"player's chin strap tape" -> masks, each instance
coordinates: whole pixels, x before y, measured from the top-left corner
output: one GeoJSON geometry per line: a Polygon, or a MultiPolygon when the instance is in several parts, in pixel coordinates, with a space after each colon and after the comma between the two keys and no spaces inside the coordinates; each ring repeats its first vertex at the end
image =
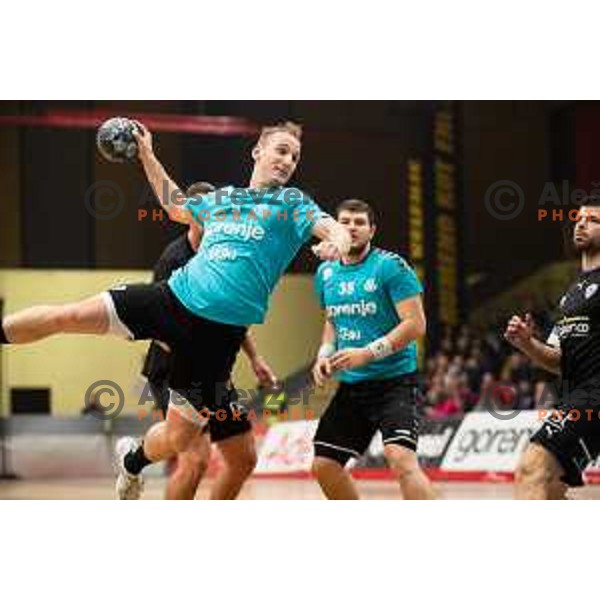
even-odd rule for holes
{"type": "Polygon", "coordinates": [[[368,350],[373,354],[374,360],[381,360],[389,356],[394,353],[394,350],[392,344],[389,339],[385,336],[384,336],[372,342],[367,345],[368,350]]]}

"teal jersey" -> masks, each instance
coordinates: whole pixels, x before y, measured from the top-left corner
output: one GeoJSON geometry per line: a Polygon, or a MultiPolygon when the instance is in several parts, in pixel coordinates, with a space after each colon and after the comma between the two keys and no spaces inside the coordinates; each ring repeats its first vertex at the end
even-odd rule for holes
{"type": "MultiPolygon", "coordinates": [[[[360,263],[344,265],[340,262],[325,262],[320,265],[315,278],[315,286],[321,305],[325,309],[327,317],[335,328],[337,349],[363,347],[388,333],[401,322],[394,305],[400,301],[421,294],[423,289],[414,271],[401,256],[374,247],[360,263]]],[[[339,372],[338,379],[343,382],[350,383],[373,379],[387,379],[417,371],[417,350],[415,342],[411,342],[405,348],[382,360],[371,362],[360,368],[339,372]]]]}
{"type": "Polygon", "coordinates": [[[266,190],[253,190],[227,187],[202,197],[187,199],[184,206],[204,228],[203,239],[198,253],[183,267],[172,274],[168,283],[175,296],[193,313],[210,320],[228,324],[246,326],[264,321],[270,295],[287,267],[302,245],[311,237],[313,228],[318,220],[327,216],[310,197],[297,189],[279,187],[266,190]]]}

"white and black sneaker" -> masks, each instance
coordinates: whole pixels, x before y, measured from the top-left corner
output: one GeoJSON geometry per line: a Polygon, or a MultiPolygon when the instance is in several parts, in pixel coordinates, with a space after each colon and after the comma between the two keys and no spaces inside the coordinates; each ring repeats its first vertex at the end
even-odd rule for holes
{"type": "Polygon", "coordinates": [[[119,439],[115,445],[114,458],[114,467],[117,475],[116,488],[117,497],[121,500],[137,500],[140,498],[144,488],[144,481],[141,474],[135,475],[131,473],[125,468],[124,461],[125,456],[130,452],[134,452],[141,446],[140,442],[131,437],[124,437],[119,439]]]}

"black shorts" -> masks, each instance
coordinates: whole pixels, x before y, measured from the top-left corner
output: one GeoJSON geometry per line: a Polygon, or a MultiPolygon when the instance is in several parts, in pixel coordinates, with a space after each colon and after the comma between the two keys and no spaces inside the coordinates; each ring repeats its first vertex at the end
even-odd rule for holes
{"type": "Polygon", "coordinates": [[[162,347],[157,341],[152,341],[147,352],[141,374],[151,381],[161,381],[167,379],[172,367],[172,354],[162,347]]]}
{"type": "Polygon", "coordinates": [[[337,391],[320,420],[314,439],[315,456],[326,457],[337,461],[344,466],[351,457],[358,458],[366,451],[376,431],[381,431],[384,445],[396,444],[415,451],[417,447],[419,424],[417,405],[418,389],[416,385],[415,375],[383,380],[372,380],[353,384],[341,383],[337,391]]]}
{"type": "Polygon", "coordinates": [[[173,366],[168,376],[169,386],[188,400],[198,410],[205,406],[211,411],[219,408],[222,387],[230,378],[237,354],[246,335],[246,328],[207,320],[190,312],[175,296],[165,281],[157,283],[125,285],[109,290],[118,319],[129,331],[134,340],[149,339],[159,340],[167,344],[171,350],[173,366]]]}
{"type": "Polygon", "coordinates": [[[553,454],[565,472],[561,481],[572,487],[579,487],[584,485],[582,474],[587,467],[600,453],[600,413],[597,406],[590,412],[586,413],[586,407],[569,404],[564,404],[552,409],[551,413],[544,421],[541,426],[531,437],[531,442],[539,444],[553,454]]]}
{"type": "MultiPolygon", "coordinates": [[[[221,406],[220,409],[211,414],[207,427],[204,431],[210,434],[211,441],[216,443],[247,432],[251,431],[252,427],[248,417],[248,411],[238,400],[238,393],[233,387],[230,392],[227,405],[221,406]]],[[[157,404],[157,408],[161,410],[165,419],[167,414],[170,396],[170,392],[168,384],[165,380],[160,380],[157,379],[148,381],[151,392],[157,404]]]]}

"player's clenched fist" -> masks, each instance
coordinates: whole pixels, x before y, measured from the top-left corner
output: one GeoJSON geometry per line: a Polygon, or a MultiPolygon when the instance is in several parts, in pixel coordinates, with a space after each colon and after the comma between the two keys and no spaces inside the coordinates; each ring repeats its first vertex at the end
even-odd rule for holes
{"type": "Polygon", "coordinates": [[[507,325],[504,336],[507,341],[517,348],[521,349],[527,346],[531,341],[533,335],[534,325],[533,319],[529,313],[527,313],[524,319],[523,319],[517,315],[512,316],[507,325]]]}
{"type": "Polygon", "coordinates": [[[326,261],[330,261],[339,260],[342,255],[339,249],[338,245],[333,242],[329,241],[323,241],[318,244],[312,246],[312,250],[315,255],[321,260],[326,261]]]}

